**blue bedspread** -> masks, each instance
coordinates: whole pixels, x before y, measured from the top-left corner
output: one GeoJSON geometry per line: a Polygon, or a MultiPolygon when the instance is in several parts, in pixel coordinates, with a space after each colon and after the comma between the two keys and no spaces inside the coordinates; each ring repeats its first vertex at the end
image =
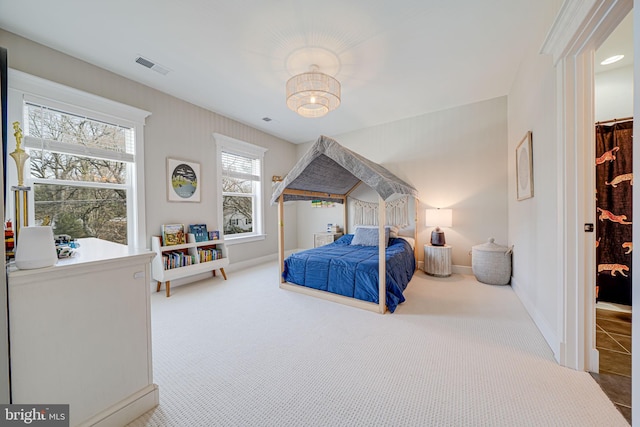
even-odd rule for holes
{"type": "MultiPolygon", "coordinates": [[[[350,245],[353,235],[347,234],[331,244],[295,253],[285,259],[283,277],[287,282],[375,303],[379,303],[378,278],[378,246],[368,246],[350,245]]],[[[408,242],[400,238],[390,238],[389,245],[386,251],[386,304],[390,312],[394,312],[397,306],[405,300],[403,292],[415,272],[415,260],[412,248],[408,242]]]]}

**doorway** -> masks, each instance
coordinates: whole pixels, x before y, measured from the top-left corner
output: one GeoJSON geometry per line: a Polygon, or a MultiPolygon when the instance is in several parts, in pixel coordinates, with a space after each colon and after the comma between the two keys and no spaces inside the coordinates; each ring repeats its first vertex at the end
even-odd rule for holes
{"type": "Polygon", "coordinates": [[[595,345],[598,352],[598,373],[591,374],[627,420],[631,423],[631,370],[632,356],[631,349],[632,299],[632,222],[633,146],[633,92],[634,74],[633,41],[633,12],[631,11],[595,52],[594,68],[595,156],[596,205],[595,296],[595,345]]]}

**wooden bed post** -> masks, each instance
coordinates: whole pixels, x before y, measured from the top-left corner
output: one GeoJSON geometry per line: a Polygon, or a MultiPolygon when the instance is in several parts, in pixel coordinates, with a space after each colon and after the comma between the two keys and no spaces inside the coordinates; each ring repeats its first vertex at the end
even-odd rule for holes
{"type": "Polygon", "coordinates": [[[346,234],[349,232],[348,223],[348,205],[347,201],[349,196],[362,182],[363,181],[358,181],[344,196],[344,229],[343,233],[346,234]]]}
{"type": "Polygon", "coordinates": [[[345,195],[345,198],[343,202],[343,234],[347,234],[348,230],[347,226],[348,216],[348,207],[347,198],[345,195]]]}
{"type": "Polygon", "coordinates": [[[418,230],[417,232],[418,225],[419,205],[418,207],[419,202],[417,197],[414,197],[415,216],[414,221],[414,255],[416,264],[416,268],[418,264],[418,258],[419,254],[418,247],[418,230]]]}
{"type": "Polygon", "coordinates": [[[379,240],[379,245],[378,243],[379,251],[379,312],[383,314],[386,312],[386,243],[385,234],[386,212],[386,204],[380,195],[379,198],[378,210],[379,240]]]}
{"type": "Polygon", "coordinates": [[[278,201],[278,250],[279,248],[278,254],[280,270],[280,282],[284,283],[285,281],[283,277],[284,269],[284,206],[283,208],[284,200],[284,194],[280,194],[278,201]]]}

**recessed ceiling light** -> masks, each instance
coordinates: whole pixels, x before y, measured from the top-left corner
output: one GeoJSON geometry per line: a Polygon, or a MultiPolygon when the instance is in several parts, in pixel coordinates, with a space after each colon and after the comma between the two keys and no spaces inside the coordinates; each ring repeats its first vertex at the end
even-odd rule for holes
{"type": "Polygon", "coordinates": [[[608,65],[619,61],[624,58],[624,55],[615,55],[606,59],[601,62],[601,65],[608,65]]]}

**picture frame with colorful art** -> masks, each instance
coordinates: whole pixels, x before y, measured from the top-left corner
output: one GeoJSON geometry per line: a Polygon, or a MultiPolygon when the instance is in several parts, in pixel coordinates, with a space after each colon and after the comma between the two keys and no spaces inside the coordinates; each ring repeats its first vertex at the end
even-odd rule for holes
{"type": "Polygon", "coordinates": [[[200,172],[200,163],[173,158],[167,158],[167,199],[171,202],[200,202],[201,185],[200,172]]]}

